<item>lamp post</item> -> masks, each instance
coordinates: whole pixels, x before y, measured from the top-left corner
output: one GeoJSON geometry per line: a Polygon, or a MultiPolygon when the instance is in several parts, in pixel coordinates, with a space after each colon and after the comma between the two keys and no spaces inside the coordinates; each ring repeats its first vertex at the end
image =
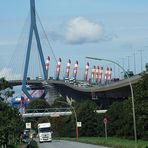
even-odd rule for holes
{"type": "Polygon", "coordinates": [[[75,110],[73,106],[72,105],[72,100],[70,100],[66,95],[66,99],[69,105],[72,109],[75,117],[76,127],[76,141],[78,141],[78,132],[77,119],[77,115],[75,110]]]}
{"type": "Polygon", "coordinates": [[[126,71],[121,65],[114,61],[106,59],[99,58],[89,57],[85,57],[88,59],[97,60],[101,61],[105,61],[113,63],[119,66],[123,71],[126,75],[127,76],[130,87],[132,100],[132,106],[133,120],[134,134],[134,139],[135,141],[134,140],[135,144],[135,148],[137,147],[137,138],[136,125],[135,112],[134,97],[133,92],[133,88],[129,77],[127,72],[126,71]]]}
{"type": "Polygon", "coordinates": [[[75,117],[76,131],[76,141],[78,141],[78,128],[77,123],[78,119],[77,121],[77,115],[75,109],[72,105],[72,100],[70,100],[66,95],[66,101],[68,102],[60,101],[55,101],[58,102],[63,103],[69,105],[73,112],[75,117]]]}

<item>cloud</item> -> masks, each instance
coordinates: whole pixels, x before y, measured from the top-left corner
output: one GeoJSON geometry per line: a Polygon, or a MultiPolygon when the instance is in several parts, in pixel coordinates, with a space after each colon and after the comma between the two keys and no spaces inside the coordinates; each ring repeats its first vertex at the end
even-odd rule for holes
{"type": "Polygon", "coordinates": [[[89,43],[94,42],[98,42],[103,39],[104,35],[103,26],[100,24],[93,22],[90,21],[83,17],[76,17],[68,21],[65,35],[66,40],[68,43],[77,44],[89,43]]]}
{"type": "MultiPolygon", "coordinates": [[[[106,33],[104,28],[102,24],[91,21],[83,17],[79,16],[80,17],[75,17],[71,19],[67,22],[63,23],[58,26],[58,28],[52,30],[48,30],[48,38],[52,41],[60,41],[65,42],[71,44],[81,44],[90,43],[94,43],[102,41],[110,41],[114,39],[116,39],[119,37],[114,33],[106,33]]],[[[41,34],[41,38],[43,39],[47,39],[46,38],[45,34],[41,34]]]]}
{"type": "Polygon", "coordinates": [[[15,74],[12,70],[11,68],[5,68],[7,67],[3,68],[0,72],[0,77],[5,77],[6,80],[19,80],[21,78],[21,74],[15,74]]]}

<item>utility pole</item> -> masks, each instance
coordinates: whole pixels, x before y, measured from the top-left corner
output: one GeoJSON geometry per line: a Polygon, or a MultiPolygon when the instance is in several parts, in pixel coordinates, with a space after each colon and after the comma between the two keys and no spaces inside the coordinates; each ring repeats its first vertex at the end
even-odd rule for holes
{"type": "Polygon", "coordinates": [[[140,53],[141,63],[141,73],[143,69],[142,66],[143,68],[142,64],[143,65],[142,57],[143,59],[142,54],[143,50],[141,49],[137,51],[141,52],[140,53]]]}
{"type": "Polygon", "coordinates": [[[128,60],[128,70],[130,70],[130,58],[129,60],[130,56],[127,56],[128,60]]]}
{"type": "Polygon", "coordinates": [[[136,58],[135,49],[134,51],[134,56],[133,54],[134,58],[134,74],[136,74],[136,58]]]}
{"type": "Polygon", "coordinates": [[[122,58],[122,66],[124,69],[124,58],[122,58]]]}

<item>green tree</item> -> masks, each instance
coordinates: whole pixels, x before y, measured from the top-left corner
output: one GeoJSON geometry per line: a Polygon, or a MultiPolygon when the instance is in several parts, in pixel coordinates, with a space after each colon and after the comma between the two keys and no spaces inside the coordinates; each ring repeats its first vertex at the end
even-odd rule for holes
{"type": "Polygon", "coordinates": [[[80,129],[80,135],[85,136],[94,136],[98,135],[98,118],[97,120],[98,114],[94,111],[98,109],[98,107],[96,103],[90,100],[86,100],[88,101],[85,101],[79,104],[78,109],[77,107],[77,111],[78,121],[81,121],[82,123],[82,127],[80,129]]]}
{"type": "Polygon", "coordinates": [[[27,109],[41,109],[50,108],[50,106],[48,102],[46,100],[42,99],[35,99],[31,101],[28,106],[27,109]]]}
{"type": "MultiPolygon", "coordinates": [[[[75,121],[75,117],[73,113],[71,116],[58,117],[54,118],[51,119],[53,131],[54,131],[54,136],[58,136],[59,137],[64,136],[62,137],[66,136],[73,137],[75,136],[75,128],[76,124],[75,121]]],[[[66,99],[62,97],[60,97],[56,99],[53,103],[51,107],[54,108],[70,108],[70,107],[66,101],[66,99]]],[[[75,106],[76,102],[75,104],[72,105],[75,106]]]]}
{"type": "Polygon", "coordinates": [[[9,87],[8,81],[6,81],[4,77],[2,78],[0,78],[0,100],[5,101],[7,101],[8,98],[13,96],[14,92],[12,89],[14,88],[10,86],[9,87]]]}
{"type": "MultiPolygon", "coordinates": [[[[129,138],[134,138],[133,121],[132,102],[131,97],[129,97],[129,99],[122,102],[116,102],[112,104],[108,110],[107,115],[109,120],[108,127],[108,132],[110,136],[117,136],[129,138]]],[[[148,139],[148,74],[144,74],[139,82],[133,86],[134,94],[135,109],[136,119],[137,133],[137,137],[140,139],[148,139]]]]}
{"type": "Polygon", "coordinates": [[[142,77],[142,78],[134,87],[135,104],[136,115],[137,129],[138,138],[143,138],[148,140],[148,74],[144,74],[142,77]]]}
{"type": "Polygon", "coordinates": [[[0,123],[0,144],[4,144],[15,143],[20,136],[20,135],[23,130],[23,128],[24,124],[20,114],[19,115],[18,109],[15,108],[4,102],[0,101],[0,120],[1,118],[0,123]]]}
{"type": "Polygon", "coordinates": [[[109,136],[117,136],[126,138],[133,137],[133,124],[132,111],[132,107],[131,100],[126,100],[122,102],[114,102],[108,110],[107,115],[106,115],[108,118],[108,132],[109,136]]]}
{"type": "Polygon", "coordinates": [[[9,86],[8,81],[5,80],[5,78],[0,78],[0,145],[2,144],[15,143],[17,139],[20,135],[22,131],[23,127],[23,122],[18,110],[18,109],[15,108],[11,106],[7,103],[6,103],[8,98],[12,96],[14,92],[12,89],[13,88],[9,86]]]}

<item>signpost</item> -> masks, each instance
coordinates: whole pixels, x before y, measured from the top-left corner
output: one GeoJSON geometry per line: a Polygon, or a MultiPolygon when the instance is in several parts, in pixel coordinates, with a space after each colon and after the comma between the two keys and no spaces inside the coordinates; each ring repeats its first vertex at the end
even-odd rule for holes
{"type": "Polygon", "coordinates": [[[77,122],[77,127],[82,127],[82,123],[81,122],[77,122]]]}
{"type": "Polygon", "coordinates": [[[106,117],[105,116],[103,120],[105,127],[105,137],[107,141],[107,122],[108,122],[106,117]]]}
{"type": "Polygon", "coordinates": [[[26,129],[31,129],[31,122],[27,123],[26,124],[26,129]]]}
{"type": "Polygon", "coordinates": [[[31,122],[27,122],[29,123],[26,123],[26,129],[29,129],[29,136],[32,140],[32,133],[31,126],[31,122]]]}

